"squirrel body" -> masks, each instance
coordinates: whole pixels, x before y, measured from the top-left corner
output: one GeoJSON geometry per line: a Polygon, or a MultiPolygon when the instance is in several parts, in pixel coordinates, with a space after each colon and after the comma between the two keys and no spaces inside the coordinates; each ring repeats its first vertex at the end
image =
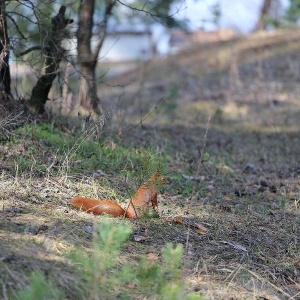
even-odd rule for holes
{"type": "Polygon", "coordinates": [[[116,201],[110,200],[100,200],[82,197],[78,196],[72,199],[70,203],[73,206],[84,211],[98,215],[103,214],[107,214],[111,215],[115,217],[124,216],[127,218],[138,218],[149,212],[150,208],[158,208],[157,195],[158,197],[157,185],[165,182],[165,178],[157,172],[152,175],[150,179],[139,188],[133,197],[128,203],[126,209],[123,209],[116,201]]]}

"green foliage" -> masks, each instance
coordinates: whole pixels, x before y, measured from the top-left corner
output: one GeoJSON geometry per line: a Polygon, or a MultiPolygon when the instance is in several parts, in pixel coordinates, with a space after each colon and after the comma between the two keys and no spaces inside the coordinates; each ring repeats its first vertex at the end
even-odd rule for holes
{"type": "Polygon", "coordinates": [[[220,3],[215,3],[217,4],[211,5],[210,10],[213,16],[213,19],[212,20],[213,24],[218,26],[220,21],[221,16],[222,14],[221,7],[220,3]]]}
{"type": "Polygon", "coordinates": [[[108,299],[110,294],[117,292],[118,285],[120,285],[123,277],[117,266],[118,262],[118,258],[121,250],[124,246],[126,241],[131,233],[131,228],[123,224],[117,225],[113,224],[108,221],[105,221],[96,227],[92,244],[92,253],[88,253],[83,249],[77,250],[72,256],[72,258],[76,264],[78,273],[81,277],[82,285],[83,298],[98,299],[100,294],[102,299],[108,299]]]}
{"type": "Polygon", "coordinates": [[[188,181],[187,181],[183,184],[182,189],[181,195],[182,194],[184,196],[189,196],[193,194],[195,187],[194,189],[194,185],[192,181],[190,180],[188,181]]]}
{"type": "Polygon", "coordinates": [[[43,124],[35,125],[28,125],[19,129],[18,133],[20,138],[15,140],[11,143],[25,143],[26,151],[26,155],[17,157],[19,163],[22,168],[29,171],[32,166],[32,159],[34,158],[40,171],[44,171],[54,162],[50,159],[45,162],[45,156],[50,156],[46,153],[55,153],[57,163],[56,164],[57,169],[62,172],[70,171],[72,172],[89,173],[100,169],[108,173],[125,173],[138,179],[139,184],[145,180],[152,173],[158,169],[163,169],[166,162],[165,158],[156,154],[151,148],[141,150],[139,149],[126,148],[113,142],[109,143],[102,143],[98,141],[94,141],[88,134],[88,130],[80,135],[75,134],[71,135],[64,133],[52,124],[43,124]]]}
{"type": "Polygon", "coordinates": [[[154,299],[201,299],[199,295],[186,295],[184,284],[182,277],[182,270],[181,263],[183,251],[183,245],[178,245],[174,248],[172,244],[167,244],[162,251],[162,262],[157,262],[144,258],[136,264],[127,262],[121,264],[119,259],[121,251],[129,237],[131,233],[131,228],[123,224],[119,225],[113,224],[109,221],[105,221],[96,227],[93,242],[92,252],[90,253],[83,249],[79,249],[72,257],[80,277],[81,277],[82,297],[85,299],[114,299],[118,297],[121,299],[132,299],[132,295],[139,296],[150,297],[154,299]],[[128,291],[129,284],[135,287],[128,291]]]}
{"type": "Polygon", "coordinates": [[[27,289],[21,292],[20,291],[16,297],[16,300],[31,300],[35,299],[44,300],[48,300],[65,299],[64,294],[53,285],[51,281],[47,280],[42,273],[38,272],[33,272],[30,279],[30,284],[27,288],[27,289]]]}
{"type": "Polygon", "coordinates": [[[286,17],[288,21],[292,22],[293,23],[297,23],[300,17],[300,0],[290,0],[290,5],[287,11],[286,17]]]}
{"type": "MultiPolygon", "coordinates": [[[[170,188],[174,188],[169,192],[173,194],[178,194],[184,196],[197,196],[197,195],[201,198],[206,197],[207,193],[207,188],[206,183],[202,182],[204,181],[186,179],[184,178],[179,174],[172,177],[172,187],[170,188]]],[[[186,174],[190,173],[187,170],[186,174]]]]}
{"type": "Polygon", "coordinates": [[[224,110],[221,108],[219,107],[215,110],[214,114],[213,119],[215,123],[223,124],[225,119],[224,114],[225,116],[224,110]]]}
{"type": "Polygon", "coordinates": [[[183,246],[179,243],[174,249],[172,244],[168,243],[162,251],[162,263],[155,263],[146,259],[144,259],[140,262],[137,270],[137,274],[136,278],[140,287],[144,292],[147,296],[154,295],[158,295],[162,296],[161,299],[182,299],[183,286],[182,275],[181,261],[183,252],[183,246]],[[170,292],[172,296],[178,296],[174,298],[169,298],[170,292]],[[170,286],[173,286],[173,289],[168,290],[170,286]]]}

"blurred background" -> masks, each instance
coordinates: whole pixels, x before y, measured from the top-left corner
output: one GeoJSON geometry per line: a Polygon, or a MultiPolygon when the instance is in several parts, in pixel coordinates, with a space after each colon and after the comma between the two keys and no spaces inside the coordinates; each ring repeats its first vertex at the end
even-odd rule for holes
{"type": "MultiPolygon", "coordinates": [[[[238,66],[233,66],[238,56],[233,42],[262,32],[270,38],[279,31],[286,30],[290,33],[298,31],[300,3],[296,0],[271,0],[237,1],[189,0],[147,1],[133,0],[131,1],[88,1],[90,7],[67,1],[32,1],[30,6],[24,2],[8,3],[6,9],[8,16],[8,32],[12,45],[12,52],[10,58],[13,95],[18,98],[27,99],[32,98],[32,88],[36,81],[45,73],[49,48],[51,44],[51,23],[61,4],[66,7],[66,17],[72,18],[72,22],[58,34],[59,38],[54,47],[64,49],[62,54],[52,50],[53,57],[60,57],[60,66],[56,68],[52,87],[45,100],[49,99],[47,106],[56,111],[55,106],[62,107],[62,98],[68,107],[63,114],[77,115],[79,109],[82,114],[90,114],[105,103],[105,86],[101,89],[101,82],[133,70],[154,60],[158,61],[177,54],[197,44],[199,52],[208,47],[215,48],[216,43],[226,43],[231,52],[231,73],[238,71],[238,66]],[[85,71],[84,62],[92,62],[94,70],[85,71]],[[91,85],[76,81],[88,77],[91,85]],[[88,11],[88,19],[83,19],[83,11],[88,11]]],[[[222,60],[213,50],[209,62],[209,67],[220,65],[222,60]]],[[[265,54],[269,47],[261,45],[265,54]]],[[[261,42],[266,38],[262,37],[261,42]]]]}

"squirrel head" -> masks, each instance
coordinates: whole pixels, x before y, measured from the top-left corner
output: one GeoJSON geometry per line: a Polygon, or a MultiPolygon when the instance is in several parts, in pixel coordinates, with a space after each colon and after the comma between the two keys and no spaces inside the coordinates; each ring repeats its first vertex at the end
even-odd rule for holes
{"type": "Polygon", "coordinates": [[[159,171],[155,171],[150,178],[150,179],[143,185],[147,187],[151,186],[150,187],[154,185],[156,187],[165,184],[169,182],[168,177],[167,177],[160,172],[159,171]]]}

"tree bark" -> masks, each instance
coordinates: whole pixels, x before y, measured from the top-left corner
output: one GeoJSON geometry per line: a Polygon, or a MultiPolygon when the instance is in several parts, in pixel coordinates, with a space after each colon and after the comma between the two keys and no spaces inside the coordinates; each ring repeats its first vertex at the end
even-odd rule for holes
{"type": "Polygon", "coordinates": [[[37,82],[32,91],[31,97],[29,101],[29,106],[33,108],[37,112],[42,114],[45,110],[44,105],[48,99],[48,95],[51,88],[53,82],[57,75],[60,62],[61,62],[62,56],[65,51],[61,46],[61,44],[63,37],[63,29],[74,20],[70,19],[66,19],[65,16],[66,6],[61,6],[60,10],[56,16],[52,18],[52,24],[49,41],[47,47],[45,67],[45,74],[39,77],[37,82]]]}
{"type": "Polygon", "coordinates": [[[9,62],[10,50],[10,45],[9,38],[7,32],[7,27],[5,11],[5,1],[1,0],[0,3],[0,103],[6,108],[10,110],[14,108],[13,100],[11,96],[11,82],[9,62]]]}
{"type": "Polygon", "coordinates": [[[106,0],[104,17],[99,30],[98,42],[93,52],[91,46],[94,24],[93,17],[95,9],[95,0],[80,0],[79,17],[79,21],[77,33],[77,51],[80,74],[78,100],[85,113],[90,115],[93,113],[97,114],[101,111],[100,100],[97,95],[97,82],[96,69],[98,60],[98,56],[103,43],[106,32],[107,24],[108,19],[111,13],[112,9],[116,2],[115,0],[106,0]]]}
{"type": "Polygon", "coordinates": [[[95,0],[80,0],[79,16],[79,21],[77,35],[77,42],[78,60],[80,72],[79,88],[79,92],[78,94],[80,106],[84,109],[90,114],[94,111],[98,112],[97,111],[98,104],[99,100],[97,96],[96,85],[96,80],[95,71],[97,63],[97,59],[92,52],[91,45],[92,32],[94,24],[93,19],[95,0]]]}
{"type": "Polygon", "coordinates": [[[272,0],[264,0],[261,10],[259,19],[256,26],[256,31],[263,30],[265,30],[267,25],[266,18],[266,17],[270,15],[270,13],[272,5],[272,0]]]}
{"type": "Polygon", "coordinates": [[[99,113],[100,108],[98,105],[100,105],[100,101],[97,95],[97,89],[96,91],[97,86],[95,80],[96,80],[95,71],[95,67],[92,66],[88,64],[81,64],[80,71],[79,87],[79,91],[78,95],[80,102],[80,104],[84,110],[90,114],[93,112],[99,113]]]}

